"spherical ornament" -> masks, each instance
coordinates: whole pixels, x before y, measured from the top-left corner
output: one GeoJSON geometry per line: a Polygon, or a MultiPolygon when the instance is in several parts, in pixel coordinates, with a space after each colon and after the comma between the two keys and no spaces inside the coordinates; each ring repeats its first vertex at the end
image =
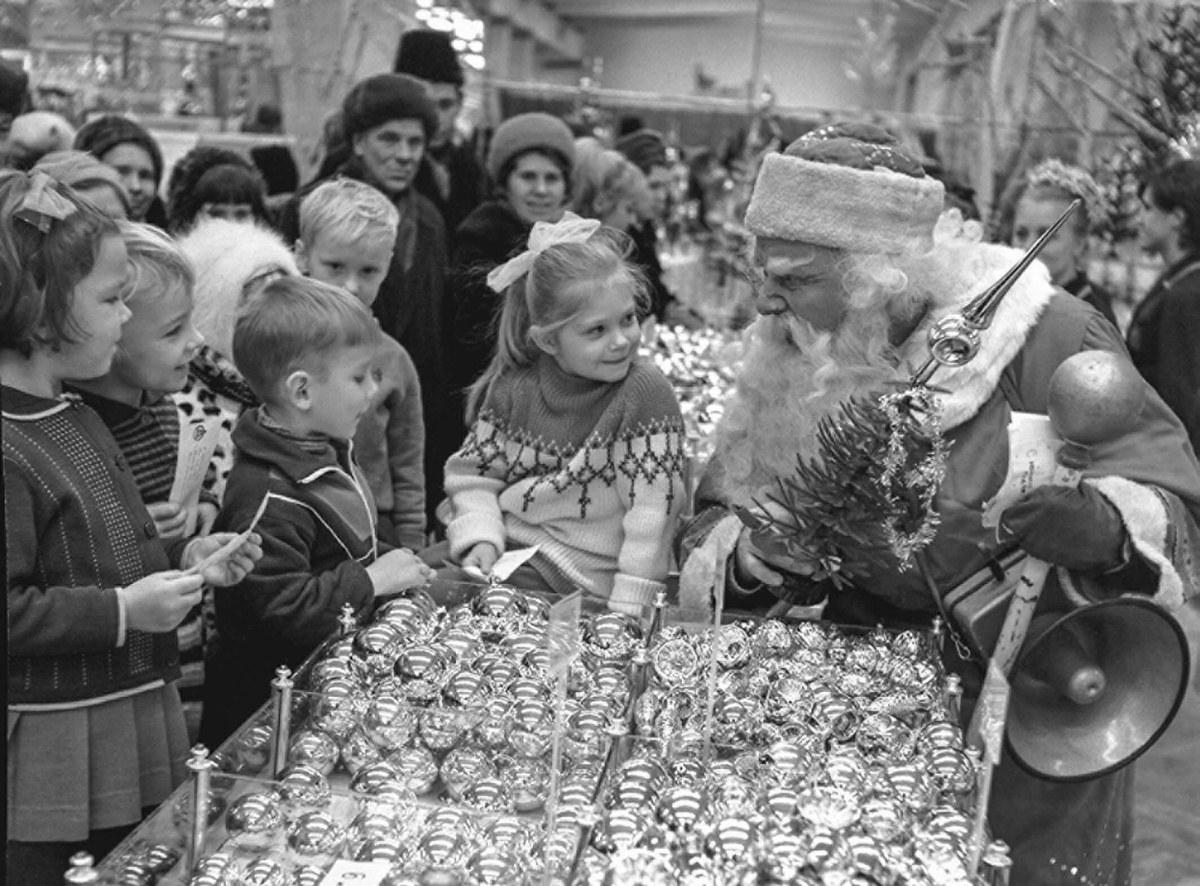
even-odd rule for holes
{"type": "Polygon", "coordinates": [[[434,753],[443,753],[458,745],[468,732],[473,720],[471,715],[455,708],[431,708],[422,712],[420,717],[419,734],[422,742],[434,753]]]}
{"type": "Polygon", "coordinates": [[[554,712],[550,705],[543,701],[530,700],[516,702],[509,713],[507,734],[509,745],[516,754],[528,757],[541,757],[549,748],[553,738],[554,726],[554,712]]]}
{"type": "Polygon", "coordinates": [[[633,846],[641,837],[648,824],[646,817],[640,812],[633,809],[612,809],[607,812],[594,830],[592,839],[594,847],[602,852],[611,853],[633,846]]]}
{"type": "Polygon", "coordinates": [[[288,759],[291,765],[301,764],[308,765],[327,777],[331,774],[336,765],[340,755],[340,750],[333,736],[323,731],[312,729],[302,729],[294,734],[289,744],[288,759]]]}
{"type": "Polygon", "coordinates": [[[418,746],[399,749],[387,759],[395,768],[402,783],[417,795],[424,794],[431,790],[438,776],[438,767],[431,752],[425,747],[418,746]]]}
{"type": "Polygon", "coordinates": [[[929,773],[938,790],[954,794],[966,793],[976,787],[976,773],[975,766],[965,752],[957,748],[942,747],[933,749],[927,755],[929,773]]]}
{"type": "Polygon", "coordinates": [[[460,664],[464,664],[474,659],[480,648],[480,635],[478,631],[465,626],[459,626],[445,631],[440,635],[439,640],[440,647],[444,649],[449,657],[460,664]]]}
{"type": "Polygon", "coordinates": [[[861,813],[861,807],[857,797],[850,791],[841,788],[826,786],[816,786],[805,789],[800,795],[798,811],[803,818],[815,826],[828,828],[835,831],[842,831],[858,820],[861,813]]]}
{"type": "Polygon", "coordinates": [[[310,728],[321,730],[338,739],[343,739],[359,722],[367,706],[367,698],[360,685],[349,680],[340,679],[326,681],[314,702],[309,724],[310,728]]]}
{"type": "Polygon", "coordinates": [[[731,815],[723,817],[714,822],[705,842],[705,851],[723,864],[729,865],[739,860],[749,859],[758,836],[758,831],[747,817],[731,815]]]}
{"type": "Polygon", "coordinates": [[[367,763],[358,769],[354,774],[350,784],[350,789],[353,793],[368,796],[375,796],[384,785],[392,783],[405,783],[397,766],[388,760],[379,759],[367,763]]]}
{"type": "Polygon", "coordinates": [[[475,709],[484,707],[491,693],[492,689],[489,681],[481,674],[472,670],[463,669],[456,672],[448,679],[442,690],[444,698],[447,704],[457,707],[475,709]]]}
{"type": "Polygon", "coordinates": [[[383,756],[381,749],[374,743],[361,726],[355,726],[341,743],[340,752],[341,761],[346,770],[353,775],[363,766],[380,760],[383,756]]]}
{"type": "Polygon", "coordinates": [[[339,856],[345,839],[345,833],[340,824],[327,812],[322,810],[304,813],[295,820],[288,830],[287,843],[293,863],[318,865],[330,863],[339,856]]]}
{"type": "Polygon", "coordinates": [[[511,699],[500,696],[494,696],[488,700],[483,710],[481,718],[474,724],[470,741],[488,750],[499,750],[506,747],[507,741],[509,716],[514,703],[511,699]]]}
{"type": "Polygon", "coordinates": [[[321,886],[328,871],[324,865],[305,864],[294,868],[291,875],[290,886],[321,886]]]}
{"type": "Polygon", "coordinates": [[[478,850],[466,861],[466,870],[471,886],[503,886],[521,882],[523,875],[523,867],[520,858],[513,853],[494,847],[489,846],[478,850]]]}
{"type": "Polygon", "coordinates": [[[507,785],[498,777],[480,778],[467,786],[462,795],[463,805],[486,812],[511,813],[515,808],[514,799],[507,785]]]}
{"type": "Polygon", "coordinates": [[[511,851],[523,855],[537,837],[536,828],[520,819],[509,817],[500,817],[491,822],[484,830],[481,836],[482,842],[486,845],[492,846],[504,851],[511,851]]]}
{"type": "Polygon", "coordinates": [[[331,788],[328,780],[317,768],[300,763],[291,765],[281,772],[279,778],[280,785],[279,792],[286,809],[293,813],[327,808],[331,801],[331,788]]]}
{"type": "Polygon", "coordinates": [[[354,652],[363,663],[368,679],[378,679],[390,674],[396,658],[404,646],[404,637],[399,629],[386,621],[380,621],[359,630],[354,636],[354,652]]]}
{"type": "Polygon", "coordinates": [[[221,851],[210,855],[201,857],[197,862],[188,881],[188,886],[222,886],[228,882],[227,875],[232,874],[236,866],[232,852],[227,851],[221,851]]]}
{"type": "Polygon", "coordinates": [[[626,664],[632,656],[635,647],[642,639],[642,631],[636,620],[622,613],[606,612],[592,616],[585,624],[582,637],[584,654],[597,662],[626,664]]]}
{"type": "Polygon", "coordinates": [[[501,768],[501,778],[513,799],[513,804],[517,812],[531,812],[541,809],[545,804],[549,792],[550,770],[545,760],[536,758],[517,758],[501,768]]]}
{"type": "Polygon", "coordinates": [[[460,800],[468,785],[481,778],[496,776],[496,770],[490,755],[480,748],[468,746],[451,750],[442,762],[440,769],[441,780],[449,796],[456,801],[460,800]]]}
{"type": "Polygon", "coordinates": [[[259,791],[243,795],[232,802],[226,815],[226,830],[234,846],[251,851],[264,851],[279,843],[283,837],[284,818],[279,794],[273,791],[259,791]]]}
{"type": "Polygon", "coordinates": [[[1129,432],[1137,422],[1146,396],[1146,384],[1126,357],[1110,351],[1089,350],[1077,353],[1063,361],[1051,376],[1048,393],[1047,410],[1053,427],[1064,440],[1086,447],[1117,438],[1129,432]]]}
{"type": "Polygon", "coordinates": [[[243,730],[236,739],[231,750],[231,754],[235,761],[236,771],[240,773],[258,773],[265,767],[270,757],[274,732],[268,724],[256,723],[243,730]]]}
{"type": "Polygon", "coordinates": [[[704,810],[704,801],[701,792],[689,787],[673,787],[664,792],[659,799],[655,814],[658,821],[677,833],[686,833],[691,831],[700,819],[704,810]]]}
{"type": "Polygon", "coordinates": [[[861,826],[866,833],[885,843],[902,842],[907,835],[911,819],[908,813],[892,799],[878,798],[869,800],[863,804],[860,818],[861,826]]]}
{"type": "Polygon", "coordinates": [[[264,857],[251,860],[232,880],[232,886],[287,886],[288,878],[285,867],[279,860],[264,857]]]}
{"type": "MultiPolygon", "coordinates": [[[[190,793],[183,793],[176,799],[172,808],[172,821],[175,831],[186,838],[190,835],[192,818],[192,797],[190,793]]],[[[216,823],[226,811],[227,801],[224,796],[210,795],[207,807],[207,826],[210,827],[216,823]]]]}
{"type": "Polygon", "coordinates": [[[399,696],[391,694],[381,694],[374,697],[369,703],[362,722],[363,731],[375,746],[385,753],[403,746],[409,742],[417,728],[417,718],[414,711],[399,696]]]}
{"type": "Polygon", "coordinates": [[[764,774],[773,784],[786,785],[796,785],[806,777],[810,763],[810,754],[796,742],[782,741],[773,744],[758,756],[764,774]]]}

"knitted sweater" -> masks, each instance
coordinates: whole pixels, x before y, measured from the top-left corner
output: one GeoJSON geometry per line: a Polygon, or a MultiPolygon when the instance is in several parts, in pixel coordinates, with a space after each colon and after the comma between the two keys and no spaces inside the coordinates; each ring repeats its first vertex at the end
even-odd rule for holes
{"type": "Polygon", "coordinates": [[[177,562],[183,544],[175,543],[167,554],[141,499],[127,461],[97,414],[73,398],[50,400],[3,387],[3,459],[8,608],[8,704],[26,709],[90,704],[172,680],[178,676],[178,655],[175,631],[151,634],[126,629],[116,590],[177,562]]]}
{"type": "Polygon", "coordinates": [[[147,504],[167,501],[174,481],[178,457],[180,424],[177,406],[171,396],[162,396],[140,406],[131,406],[81,388],[77,392],[85,404],[94,410],[109,429],[130,467],[143,501],[147,504]]]}
{"type": "Polygon", "coordinates": [[[406,350],[394,339],[384,333],[382,339],[374,371],[379,388],[370,408],[360,422],[354,438],[355,458],[367,480],[379,515],[378,531],[380,538],[392,544],[418,550],[425,546],[426,512],[423,462],[425,434],[420,384],[416,369],[406,350]]]}
{"type": "Polygon", "coordinates": [[[537,545],[540,550],[531,562],[555,589],[565,594],[579,588],[608,599],[612,608],[630,611],[651,603],[667,575],[669,542],[684,501],[683,425],[678,404],[666,378],[650,362],[636,361],[623,381],[611,385],[566,375],[548,355],[533,366],[501,377],[494,385],[463,446],[446,464],[446,489],[453,509],[447,533],[453,559],[459,559],[477,543],[489,542],[502,552],[508,543],[520,547],[537,545]]]}

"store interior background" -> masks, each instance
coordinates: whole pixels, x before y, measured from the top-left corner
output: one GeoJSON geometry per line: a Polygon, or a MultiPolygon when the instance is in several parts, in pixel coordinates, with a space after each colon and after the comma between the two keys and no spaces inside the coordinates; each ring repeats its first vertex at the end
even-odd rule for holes
{"type": "MultiPolygon", "coordinates": [[[[266,141],[286,141],[305,175],[315,167],[322,119],[356,79],[390,69],[400,33],[409,27],[436,26],[462,32],[464,54],[472,56],[462,124],[465,131],[487,131],[508,114],[537,107],[569,112],[588,108],[610,123],[633,114],[683,145],[717,144],[768,111],[797,132],[828,119],[863,118],[884,121],[909,140],[937,153],[945,167],[974,186],[985,216],[1002,191],[1006,174],[1048,155],[1093,167],[1134,131],[1119,110],[1126,103],[1120,66],[1145,23],[1176,0],[127,0],[6,0],[0,7],[0,54],[27,67],[41,107],[56,107],[73,120],[109,110],[132,113],[148,124],[163,145],[168,165],[201,140],[241,148],[266,141]],[[282,132],[248,132],[259,108],[272,105],[282,110],[282,132]]],[[[1200,709],[1193,689],[1172,728],[1140,765],[1138,884],[1200,886],[1200,846],[1196,841],[1194,799],[1200,792],[1200,709]]],[[[1109,279],[1134,292],[1158,272],[1126,242],[1108,244],[1109,279]]]]}

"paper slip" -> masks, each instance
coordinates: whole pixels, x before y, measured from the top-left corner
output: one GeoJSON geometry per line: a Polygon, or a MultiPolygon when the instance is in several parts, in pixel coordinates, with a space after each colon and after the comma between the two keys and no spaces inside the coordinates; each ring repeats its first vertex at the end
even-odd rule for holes
{"type": "Polygon", "coordinates": [[[339,859],[332,866],[320,882],[321,886],[378,886],[390,872],[391,867],[388,863],[378,861],[368,862],[339,859]]]}
{"type": "Polygon", "coordinates": [[[197,574],[213,565],[220,563],[228,559],[239,550],[253,532],[265,510],[271,494],[267,493],[263,497],[248,528],[199,562],[186,570],[184,574],[191,575],[197,574]]]}
{"type": "Polygon", "coordinates": [[[1052,483],[1057,467],[1057,452],[1064,442],[1052,428],[1048,416],[1014,411],[1008,428],[1009,444],[1009,464],[1007,476],[995,496],[985,506],[981,521],[986,528],[998,527],[1001,514],[1005,509],[1023,495],[1036,487],[1052,483]]]}
{"type": "Polygon", "coordinates": [[[179,451],[173,485],[167,499],[182,506],[187,511],[187,521],[185,527],[185,538],[195,533],[200,492],[217,444],[220,417],[210,417],[198,421],[180,422],[179,451]]]}
{"type": "Polygon", "coordinates": [[[463,571],[484,581],[495,581],[502,582],[508,579],[515,570],[531,558],[538,551],[537,545],[530,547],[506,552],[499,557],[494,564],[490,573],[486,575],[476,567],[463,567],[463,571]]]}

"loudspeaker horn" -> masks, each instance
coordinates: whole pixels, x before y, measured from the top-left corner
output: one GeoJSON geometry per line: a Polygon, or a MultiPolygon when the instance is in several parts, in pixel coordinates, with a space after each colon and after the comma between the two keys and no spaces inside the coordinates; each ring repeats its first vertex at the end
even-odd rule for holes
{"type": "Polygon", "coordinates": [[[1168,612],[1148,600],[1124,597],[1090,604],[1066,613],[1047,613],[1035,617],[1013,671],[1006,737],[1011,755],[1027,772],[1054,781],[1080,781],[1114,771],[1133,761],[1160,737],[1176,715],[1187,688],[1189,653],[1183,629],[1168,612]]]}

